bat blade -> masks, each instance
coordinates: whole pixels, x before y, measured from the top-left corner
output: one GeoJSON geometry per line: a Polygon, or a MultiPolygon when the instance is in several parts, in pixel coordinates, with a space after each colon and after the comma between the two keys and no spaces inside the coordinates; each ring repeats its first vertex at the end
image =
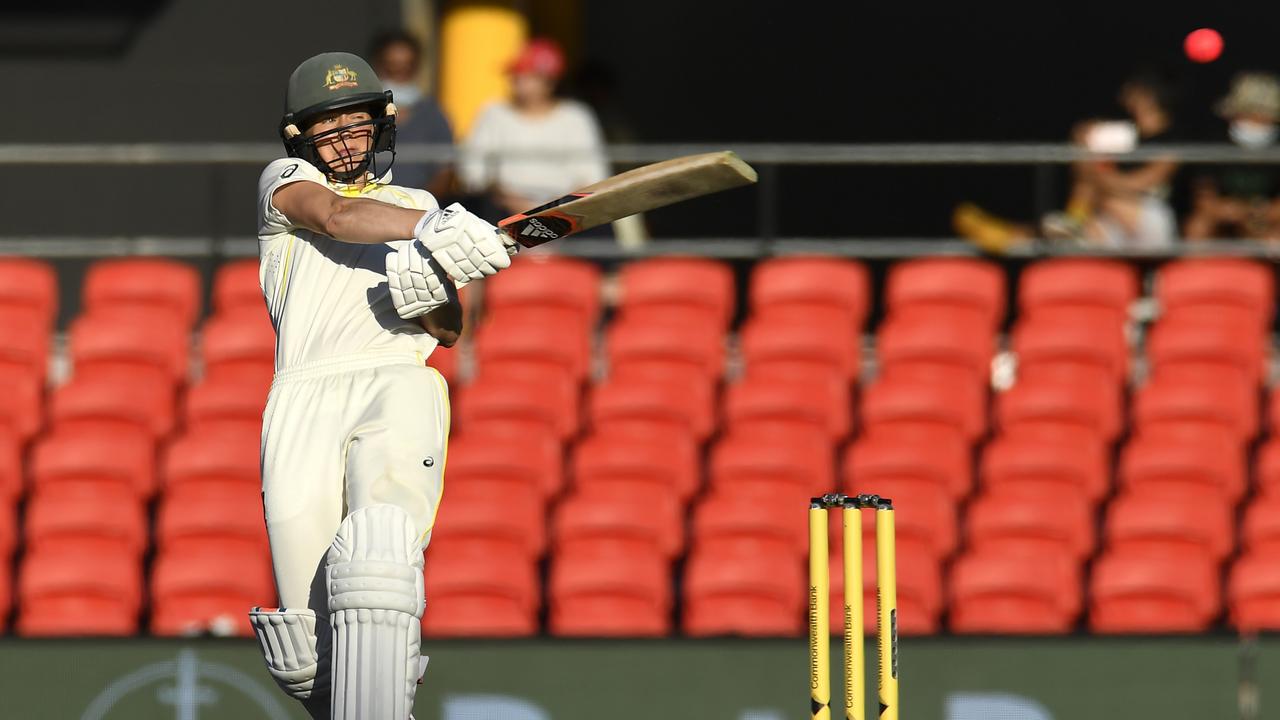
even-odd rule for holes
{"type": "Polygon", "coordinates": [[[754,183],[758,179],[755,170],[729,150],[681,157],[633,169],[568,194],[536,208],[509,217],[499,222],[498,227],[524,247],[532,247],[632,215],[720,191],[754,183]]]}

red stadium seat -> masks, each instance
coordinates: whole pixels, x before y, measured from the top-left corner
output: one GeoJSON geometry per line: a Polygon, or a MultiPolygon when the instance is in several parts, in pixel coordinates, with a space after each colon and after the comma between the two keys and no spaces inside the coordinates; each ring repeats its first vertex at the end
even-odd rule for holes
{"type": "Polygon", "coordinates": [[[679,315],[664,320],[655,318],[642,321],[629,321],[625,319],[612,323],[608,330],[607,352],[611,376],[646,377],[662,377],[667,375],[688,376],[691,372],[708,381],[719,380],[724,362],[723,338],[721,334],[708,331],[706,326],[686,322],[679,315]]]}
{"type": "Polygon", "coordinates": [[[213,278],[212,303],[215,316],[245,310],[264,311],[265,302],[260,280],[260,261],[255,258],[226,262],[218,267],[213,278]]]}
{"type": "Polygon", "coordinates": [[[1035,262],[1023,270],[1019,283],[1018,294],[1021,311],[1032,316],[1041,310],[1056,309],[1100,308],[1111,312],[1118,324],[1127,321],[1129,307],[1139,296],[1138,278],[1134,268],[1122,262],[1088,258],[1059,258],[1035,262]]]}
{"type": "Polygon", "coordinates": [[[1045,496],[1077,495],[1095,503],[1103,498],[1109,491],[1109,461],[1097,436],[1087,431],[1078,431],[1074,434],[1043,434],[1016,430],[998,437],[985,448],[981,463],[981,474],[984,487],[1003,496],[1010,491],[1045,496]]]}
{"type": "Polygon", "coordinates": [[[175,324],[158,323],[150,314],[130,315],[107,310],[79,316],[70,328],[70,349],[77,379],[123,370],[135,375],[163,378],[167,383],[182,383],[187,375],[189,359],[189,336],[186,328],[175,324]]]}
{"type": "MultiPolygon", "coordinates": [[[[899,633],[906,636],[923,636],[936,634],[939,629],[943,601],[941,565],[929,554],[920,552],[920,546],[909,545],[898,550],[896,568],[898,610],[896,620],[899,633]]],[[[864,633],[874,632],[877,620],[877,571],[874,546],[863,540],[863,587],[864,633]]],[[[841,543],[831,544],[832,551],[829,560],[831,623],[832,634],[841,632],[843,625],[842,615],[844,584],[841,543]]],[[[865,528],[874,528],[874,520],[870,518],[872,511],[863,511],[865,528]]]]}
{"type": "Polygon", "coordinates": [[[128,554],[140,560],[147,543],[148,522],[141,500],[127,488],[116,484],[57,483],[44,487],[29,501],[24,515],[26,543],[29,551],[55,551],[80,552],[90,555],[128,554]]]}
{"type": "Polygon", "coordinates": [[[1231,317],[1246,318],[1257,327],[1269,325],[1274,314],[1274,273],[1268,265],[1250,260],[1227,258],[1195,258],[1169,262],[1161,268],[1156,279],[1156,297],[1164,313],[1169,316],[1175,316],[1188,310],[1204,309],[1223,318],[1231,317]]]}
{"type": "Polygon", "coordinates": [[[276,597],[271,574],[270,558],[265,548],[257,549],[211,540],[202,547],[186,551],[167,551],[160,554],[155,563],[151,578],[152,617],[151,633],[163,636],[209,634],[251,637],[253,632],[248,619],[248,608],[273,605],[276,597]]]}
{"type": "Polygon", "coordinates": [[[845,315],[824,308],[797,315],[795,309],[768,309],[753,316],[740,333],[741,351],[750,377],[788,379],[812,377],[832,377],[845,384],[858,379],[860,371],[860,338],[853,324],[841,324],[845,315]]]}
{"type": "Polygon", "coordinates": [[[800,428],[764,431],[738,430],[721,437],[711,450],[708,468],[711,487],[721,492],[735,492],[746,488],[762,486],[785,492],[794,498],[793,504],[829,491],[834,485],[833,462],[834,446],[824,434],[800,428]]]}
{"type": "Polygon", "coordinates": [[[596,432],[646,432],[650,429],[689,435],[700,441],[704,439],[712,432],[714,425],[713,389],[707,383],[678,381],[673,378],[662,380],[612,378],[592,388],[589,400],[591,420],[596,432]]]}
{"type": "Polygon", "coordinates": [[[1241,529],[1241,545],[1245,550],[1280,558],[1280,496],[1271,490],[1252,499],[1245,508],[1241,529]]]}
{"type": "MultiPolygon", "coordinates": [[[[946,491],[933,484],[922,484],[909,478],[899,479],[885,477],[872,482],[855,482],[846,484],[844,490],[850,494],[875,494],[893,501],[895,509],[896,545],[900,552],[912,557],[928,557],[934,564],[953,554],[958,542],[957,515],[955,502],[946,491]]],[[[864,544],[874,543],[874,512],[863,511],[864,544]]],[[[833,515],[829,524],[832,535],[831,542],[836,544],[843,533],[843,523],[833,515]]]]}
{"type": "Polygon", "coordinates": [[[516,260],[512,267],[486,282],[485,299],[491,309],[498,313],[505,308],[549,307],[569,310],[578,316],[578,326],[583,334],[592,331],[599,316],[600,296],[600,271],[595,264],[569,258],[552,256],[530,256],[516,260]]]}
{"type": "Polygon", "coordinates": [[[76,377],[54,391],[49,408],[50,419],[55,429],[76,430],[87,432],[103,432],[109,429],[141,429],[154,438],[164,437],[172,430],[175,420],[175,400],[173,388],[162,382],[156,382],[145,375],[111,373],[87,378],[76,377]]]}
{"type": "Polygon", "coordinates": [[[1104,535],[1108,550],[1135,556],[1142,554],[1166,554],[1181,558],[1207,558],[1216,563],[1222,561],[1233,549],[1234,525],[1231,505],[1218,495],[1207,495],[1200,497],[1139,491],[1122,493],[1108,504],[1104,535]]]}
{"type": "Polygon", "coordinates": [[[1236,322],[1227,322],[1220,318],[1196,316],[1180,319],[1176,317],[1162,320],[1151,329],[1146,342],[1148,356],[1156,374],[1165,374],[1167,370],[1182,367],[1187,368],[1183,376],[1210,373],[1239,374],[1255,388],[1264,376],[1267,359],[1267,338],[1252,325],[1236,322]]]}
{"type": "Polygon", "coordinates": [[[77,483],[110,485],[125,489],[136,498],[145,499],[152,495],[156,487],[155,454],[154,442],[146,433],[135,428],[112,429],[102,428],[93,432],[57,431],[41,439],[34,447],[30,462],[30,474],[34,489],[39,492],[63,483],[77,483]]]}
{"type": "Polygon", "coordinates": [[[0,377],[19,375],[30,375],[43,382],[47,372],[51,341],[50,329],[43,318],[37,311],[23,307],[11,308],[0,305],[0,377]]]}
{"type": "Polygon", "coordinates": [[[557,553],[552,564],[549,579],[549,623],[551,634],[562,636],[629,637],[658,637],[670,633],[672,585],[668,561],[662,554],[637,552],[630,553],[580,551],[557,553]]]}
{"type": "Polygon", "coordinates": [[[985,388],[963,383],[950,383],[916,378],[885,375],[876,382],[866,387],[862,399],[862,423],[869,432],[878,427],[897,426],[931,427],[960,431],[968,440],[973,440],[985,433],[987,425],[985,388]]]}
{"type": "Polygon", "coordinates": [[[466,554],[454,555],[444,550],[428,549],[424,571],[428,609],[423,617],[423,634],[430,637],[463,636],[515,637],[533,635],[537,630],[538,582],[534,566],[521,558],[466,554]]]}
{"type": "Polygon", "coordinates": [[[1069,557],[1077,563],[1082,562],[1092,553],[1095,544],[1093,507],[1080,493],[1041,493],[1020,492],[1016,489],[1001,489],[984,493],[969,504],[966,515],[967,545],[974,552],[1009,556],[1020,555],[1044,555],[1069,557]]]}
{"type": "Polygon", "coordinates": [[[810,380],[781,380],[749,377],[726,388],[724,403],[724,421],[729,430],[755,428],[765,431],[782,427],[794,427],[824,434],[833,440],[838,440],[848,435],[852,427],[852,398],[845,393],[833,390],[827,383],[810,380]]]}
{"type": "Polygon", "coordinates": [[[57,276],[51,264],[45,261],[31,258],[7,257],[0,259],[0,309],[12,309],[31,313],[39,319],[46,331],[53,326],[58,305],[57,276]]]}
{"type": "Polygon", "coordinates": [[[590,352],[589,335],[567,335],[566,330],[575,327],[579,317],[571,311],[552,308],[510,308],[493,314],[476,330],[474,342],[475,355],[479,370],[483,373],[491,364],[504,363],[539,366],[559,371],[566,371],[577,380],[585,378],[589,372],[590,352]]]}
{"type": "Polygon", "coordinates": [[[579,425],[579,408],[580,400],[577,381],[565,371],[533,365],[510,373],[488,368],[474,381],[459,392],[455,408],[456,420],[464,429],[473,423],[500,421],[514,426],[527,427],[529,432],[537,433],[545,428],[563,440],[577,433],[579,425]]]}
{"type": "Polygon", "coordinates": [[[620,274],[621,296],[620,307],[624,321],[640,320],[647,321],[655,318],[674,317],[698,326],[709,324],[722,328],[727,327],[734,313],[734,281],[732,269],[727,265],[718,261],[700,258],[665,257],[631,262],[625,265],[620,274]]]}
{"type": "Polygon", "coordinates": [[[454,486],[450,483],[442,500],[443,512],[438,513],[432,532],[431,544],[449,548],[466,545],[466,551],[496,557],[521,558],[534,563],[542,556],[546,543],[545,519],[542,504],[534,502],[506,502],[487,493],[464,485],[454,486]]]}
{"type": "Polygon", "coordinates": [[[236,486],[261,487],[260,470],[261,436],[250,428],[239,430],[219,427],[216,431],[193,431],[178,437],[168,446],[163,465],[164,482],[167,491],[186,484],[198,484],[212,491],[221,488],[233,493],[236,486]]]}
{"type": "Polygon", "coordinates": [[[16,433],[5,429],[4,424],[0,422],[0,508],[6,507],[23,492],[23,465],[20,439],[16,433]]]}
{"type": "Polygon", "coordinates": [[[1067,553],[1035,552],[1024,554],[1009,554],[992,551],[972,551],[960,557],[953,566],[950,579],[950,629],[958,633],[1014,634],[1064,634],[1071,631],[1082,607],[1080,567],[1078,560],[1067,553]]]}
{"type": "Polygon", "coordinates": [[[0,632],[9,632],[9,624],[8,620],[13,604],[13,583],[9,569],[8,562],[2,567],[0,567],[0,632]]]}
{"type": "MultiPolygon", "coordinates": [[[[1088,388],[1089,396],[1095,399],[1102,414],[1102,437],[1118,437],[1125,429],[1126,414],[1125,387],[1124,382],[1116,377],[1110,369],[1096,365],[1078,362],[1054,360],[1038,360],[1025,365],[1020,359],[1017,369],[1018,382],[1024,382],[1036,386],[1050,384],[1074,388],[1088,388]]],[[[1035,420],[1021,420],[1022,425],[1035,424],[1035,420]]],[[[1051,427],[1057,423],[1049,422],[1051,427]]]]}
{"type": "MultiPolygon", "coordinates": [[[[15,503],[0,504],[0,575],[0,579],[7,580],[11,560],[17,544],[18,529],[17,508],[15,503]]],[[[4,614],[7,603],[0,601],[0,615],[4,614]]]]}
{"type": "Polygon", "coordinates": [[[1004,320],[1006,297],[1005,277],[999,265],[979,260],[947,258],[930,258],[900,262],[893,266],[889,273],[885,293],[886,303],[892,314],[912,307],[926,310],[963,308],[981,318],[988,331],[993,331],[1004,320]]]}
{"type": "Polygon", "coordinates": [[[605,550],[622,554],[656,554],[671,560],[683,549],[683,508],[674,496],[655,493],[616,493],[607,488],[588,487],[577,491],[558,503],[553,522],[556,550],[557,554],[572,554],[595,550],[605,550]]]}
{"type": "Polygon", "coordinates": [[[459,362],[460,350],[439,346],[431,352],[427,359],[426,364],[438,371],[448,384],[452,386],[459,377],[459,362]]]}
{"type": "Polygon", "coordinates": [[[164,494],[159,505],[156,522],[156,542],[161,552],[179,554],[197,552],[202,548],[213,545],[246,554],[262,554],[267,552],[267,538],[264,520],[261,493],[248,485],[212,486],[199,483],[176,484],[164,494]]]}
{"type": "Polygon", "coordinates": [[[7,372],[0,375],[0,428],[4,428],[24,441],[30,438],[38,432],[44,421],[44,391],[42,379],[33,373],[7,372]]]}
{"type": "Polygon", "coordinates": [[[917,366],[936,367],[965,373],[971,382],[984,386],[989,383],[991,360],[995,350],[994,336],[985,318],[957,309],[937,308],[921,309],[913,307],[908,310],[895,310],[881,326],[877,338],[877,356],[886,373],[917,366]]]}
{"type": "Polygon", "coordinates": [[[1123,326],[1116,322],[1109,310],[1088,308],[1043,309],[1019,323],[1013,335],[1012,348],[1017,355],[1019,371],[1026,367],[1042,363],[1058,363],[1077,364],[1104,369],[1113,381],[1123,382],[1128,372],[1129,350],[1123,326]]]}
{"type": "Polygon", "coordinates": [[[96,261],[86,274],[83,290],[84,307],[90,312],[112,309],[160,309],[169,311],[178,324],[189,329],[196,319],[200,302],[200,278],[195,268],[183,262],[158,258],[133,258],[127,259],[96,261]]]}
{"type": "Polygon", "coordinates": [[[18,582],[19,615],[16,627],[18,634],[25,636],[125,636],[137,633],[143,586],[141,561],[130,553],[92,554],[72,549],[60,549],[55,551],[27,553],[21,563],[18,582]]]}
{"type": "Polygon", "coordinates": [[[1280,629],[1280,557],[1271,550],[1249,551],[1237,560],[1232,567],[1227,588],[1229,615],[1232,625],[1242,632],[1272,631],[1280,629]]]}
{"type": "Polygon", "coordinates": [[[554,434],[517,432],[491,424],[478,424],[450,438],[446,470],[447,481],[453,489],[469,487],[469,491],[486,492],[495,498],[536,497],[544,500],[557,492],[562,484],[562,469],[561,446],[554,434]]]}
{"type": "Polygon", "coordinates": [[[225,368],[216,375],[206,377],[199,383],[190,388],[186,396],[185,409],[185,420],[188,427],[205,427],[225,421],[255,423],[260,425],[273,376],[273,369],[270,365],[258,368],[225,368]]]}
{"type": "Polygon", "coordinates": [[[1280,435],[1280,387],[1272,389],[1268,394],[1267,401],[1267,425],[1269,430],[1272,435],[1280,435]]]}
{"type": "Polygon", "coordinates": [[[1232,504],[1244,493],[1246,472],[1244,452],[1222,436],[1215,437],[1211,434],[1190,437],[1156,431],[1143,430],[1127,444],[1123,451],[1118,468],[1118,478],[1124,487],[1134,490],[1148,490],[1187,495],[1207,494],[1218,495],[1232,504]]]}
{"type": "Polygon", "coordinates": [[[886,480],[902,483],[923,484],[956,499],[963,498],[972,488],[972,460],[968,443],[957,430],[943,426],[923,426],[916,428],[897,429],[892,424],[872,428],[846,449],[843,464],[844,485],[847,489],[879,494],[876,488],[886,480]]]}
{"type": "Polygon", "coordinates": [[[619,492],[647,491],[659,495],[664,495],[684,501],[698,489],[700,468],[697,444],[690,434],[655,430],[647,434],[593,433],[577,444],[572,454],[572,467],[576,486],[581,489],[595,488],[606,489],[617,488],[619,492]]]}
{"type": "Polygon", "coordinates": [[[698,637],[725,635],[764,636],[798,636],[803,632],[804,581],[800,560],[791,554],[761,555],[752,552],[704,553],[695,549],[685,567],[683,628],[687,635],[698,637]]]}
{"type": "Polygon", "coordinates": [[[258,368],[274,367],[276,334],[265,307],[246,308],[213,316],[202,328],[202,354],[205,376],[212,377],[231,369],[247,368],[251,371],[258,368]]]}
{"type": "Polygon", "coordinates": [[[1015,431],[1028,425],[1050,425],[1068,432],[1078,429],[1092,433],[1108,441],[1114,440],[1116,431],[1111,426],[1115,416],[1114,395],[1101,386],[1082,386],[1040,376],[1021,377],[1013,387],[997,396],[996,415],[1001,428],[1006,431],[1015,431]]]}
{"type": "Polygon", "coordinates": [[[1280,440],[1274,437],[1259,447],[1256,463],[1254,468],[1257,478],[1257,486],[1262,495],[1273,495],[1280,494],[1280,440]]]}
{"type": "Polygon", "coordinates": [[[831,257],[808,257],[794,256],[765,259],[756,264],[751,277],[750,302],[753,315],[758,315],[782,308],[789,308],[806,312],[812,310],[838,310],[845,318],[845,327],[856,331],[864,323],[870,303],[869,278],[865,266],[854,261],[831,257]]]}
{"type": "Polygon", "coordinates": [[[735,550],[770,555],[791,553],[798,559],[802,557],[807,547],[808,539],[804,515],[790,510],[795,504],[790,494],[772,487],[757,485],[753,487],[715,490],[703,497],[694,509],[692,523],[692,541],[699,552],[732,554],[735,550]]]}
{"type": "Polygon", "coordinates": [[[1095,563],[1090,584],[1089,626],[1092,632],[1110,634],[1143,633],[1197,633],[1206,630],[1220,609],[1219,579],[1216,564],[1207,558],[1190,556],[1136,554],[1107,552],[1095,563]]]}

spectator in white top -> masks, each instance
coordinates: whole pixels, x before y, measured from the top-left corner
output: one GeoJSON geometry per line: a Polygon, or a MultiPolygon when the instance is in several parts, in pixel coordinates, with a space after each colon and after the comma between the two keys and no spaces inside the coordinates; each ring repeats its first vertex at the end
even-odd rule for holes
{"type": "Polygon", "coordinates": [[[529,42],[509,67],[512,84],[512,100],[493,103],[482,110],[463,148],[460,170],[462,183],[472,192],[488,192],[503,212],[512,214],[529,209],[609,176],[599,124],[593,111],[582,103],[555,97],[555,88],[565,69],[564,55],[552,40],[535,39],[529,42]]]}

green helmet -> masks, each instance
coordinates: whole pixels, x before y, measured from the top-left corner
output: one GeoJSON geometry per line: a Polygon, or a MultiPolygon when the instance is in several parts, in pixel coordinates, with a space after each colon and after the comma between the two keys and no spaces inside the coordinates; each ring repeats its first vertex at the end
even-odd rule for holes
{"type": "Polygon", "coordinates": [[[327,52],[311,57],[299,65],[290,76],[285,101],[284,115],[279,130],[288,155],[303,159],[337,182],[351,182],[371,171],[376,178],[384,175],[390,168],[395,156],[395,109],[391,92],[385,89],[367,62],[354,54],[342,52],[327,52]],[[332,137],[364,124],[371,126],[373,147],[353,170],[335,171],[320,158],[316,150],[316,140],[332,137]],[[374,119],[321,133],[309,138],[304,136],[305,129],[318,116],[332,111],[355,106],[368,106],[374,119]],[[378,169],[377,156],[381,153],[391,153],[385,168],[378,169]]]}

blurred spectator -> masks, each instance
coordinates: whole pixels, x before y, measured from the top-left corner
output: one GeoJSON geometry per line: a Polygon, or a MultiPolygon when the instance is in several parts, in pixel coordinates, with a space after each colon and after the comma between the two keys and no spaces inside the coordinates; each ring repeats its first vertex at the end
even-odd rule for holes
{"type": "MultiPolygon", "coordinates": [[[[1211,168],[1196,180],[1193,189],[1193,207],[1183,229],[1188,239],[1222,238],[1232,237],[1280,240],[1280,174],[1274,166],[1261,164],[1237,164],[1211,168]]],[[[1257,150],[1273,146],[1277,138],[1277,122],[1280,118],[1280,82],[1272,75],[1264,73],[1245,73],[1236,77],[1229,93],[1217,106],[1216,111],[1227,123],[1227,135],[1233,143],[1247,150],[1257,150]]]]}
{"type": "MultiPolygon", "coordinates": [[[[528,210],[609,176],[599,123],[593,111],[581,102],[558,98],[555,91],[565,69],[565,57],[557,44],[547,39],[532,39],[510,65],[512,99],[491,104],[482,110],[463,146],[459,171],[462,184],[471,191],[487,193],[503,216],[528,210]]],[[[613,225],[621,238],[630,235],[634,222],[613,225]]]]}
{"type": "Polygon", "coordinates": [[[510,65],[512,96],[510,100],[491,104],[481,111],[464,146],[460,172],[462,183],[472,191],[489,191],[504,213],[516,213],[544,203],[575,189],[602,179],[608,175],[599,125],[595,114],[583,103],[556,98],[555,89],[566,67],[561,49],[550,39],[531,40],[510,65]]]}
{"type": "MultiPolygon", "coordinates": [[[[1118,162],[1107,159],[1081,161],[1075,164],[1073,189],[1065,212],[1045,217],[1043,228],[1046,237],[1069,237],[1108,247],[1127,249],[1156,249],[1171,246],[1176,236],[1176,219],[1169,202],[1173,178],[1178,166],[1173,159],[1160,159],[1144,162],[1118,162]]],[[[1076,143],[1096,152],[1122,152],[1135,147],[1149,147],[1176,143],[1178,139],[1172,114],[1172,87],[1165,79],[1153,74],[1134,76],[1122,86],[1118,99],[1133,124],[1092,121],[1079,124],[1072,136],[1076,143]]]]}
{"type": "MultiPolygon", "coordinates": [[[[392,91],[397,110],[397,142],[402,145],[413,144],[453,144],[453,135],[449,124],[435,98],[423,92],[420,76],[422,57],[422,47],[418,40],[407,32],[396,30],[379,35],[372,44],[369,55],[372,67],[386,88],[392,91]]],[[[448,185],[444,163],[413,163],[401,161],[396,165],[395,176],[396,184],[408,187],[429,189],[439,197],[448,185]]]]}

